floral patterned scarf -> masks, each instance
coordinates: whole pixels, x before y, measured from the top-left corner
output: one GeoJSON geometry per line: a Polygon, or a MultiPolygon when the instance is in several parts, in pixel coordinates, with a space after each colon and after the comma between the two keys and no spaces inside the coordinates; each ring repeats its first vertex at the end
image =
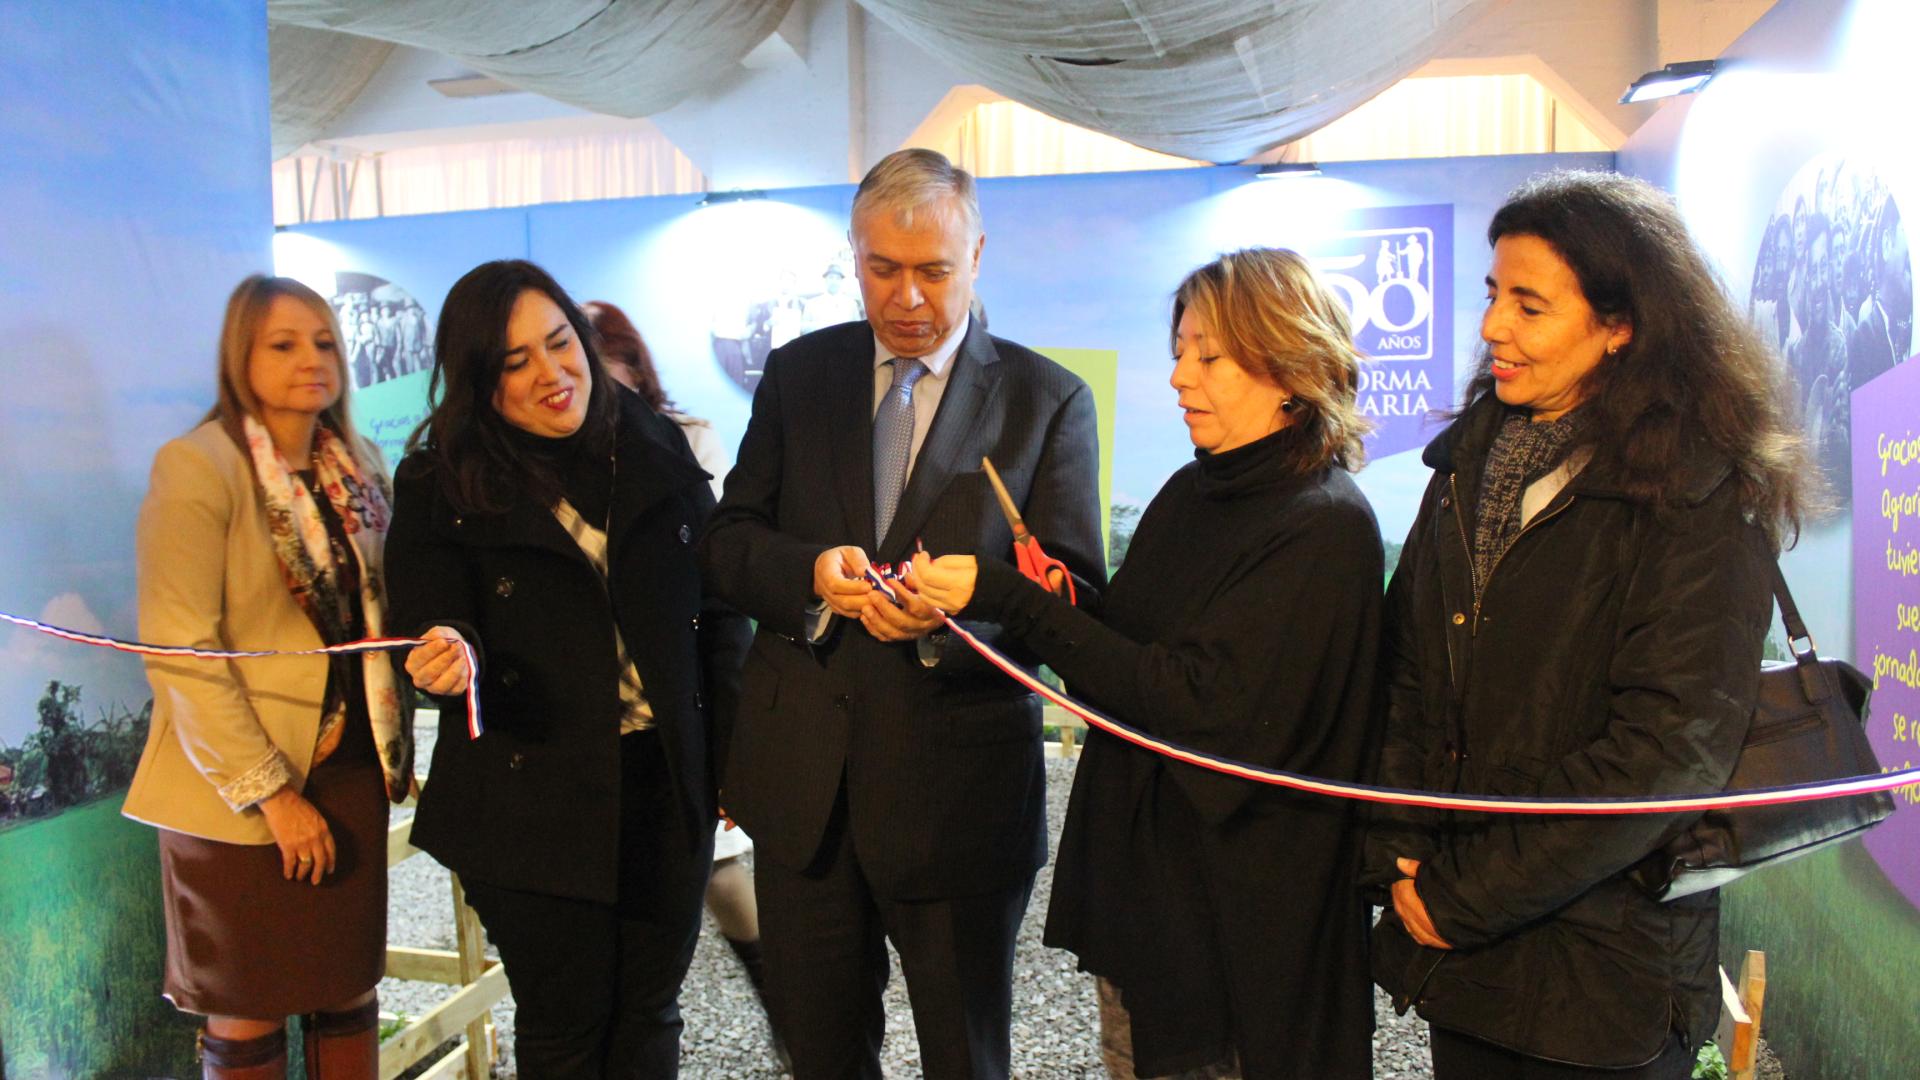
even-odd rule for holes
{"type": "MultiPolygon", "coordinates": [[[[328,644],[344,643],[352,613],[351,598],[342,594],[334,548],[312,492],[280,454],[264,426],[252,416],[243,417],[244,435],[264,502],[269,529],[287,588],[328,644]]],[[[390,498],[385,475],[361,467],[344,440],[322,423],[314,434],[314,464],[319,484],[352,544],[359,566],[359,602],[366,637],[377,638],[384,634],[384,600],[383,547],[390,520],[390,498]]],[[[373,734],[389,796],[397,802],[406,796],[411,780],[412,740],[391,655],[369,652],[359,657],[373,734]]],[[[316,745],[331,746],[344,717],[344,702],[324,717],[316,745]]]]}

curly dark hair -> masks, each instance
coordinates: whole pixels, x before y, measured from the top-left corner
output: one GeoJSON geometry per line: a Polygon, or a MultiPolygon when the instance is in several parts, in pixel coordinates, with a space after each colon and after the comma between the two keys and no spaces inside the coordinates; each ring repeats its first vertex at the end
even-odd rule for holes
{"type": "Polygon", "coordinates": [[[589,453],[610,453],[615,435],[618,387],[595,351],[593,328],[584,314],[546,270],[526,260],[498,260],[475,267],[454,284],[442,305],[435,341],[435,363],[427,394],[432,411],[408,437],[407,454],[422,453],[432,462],[445,495],[463,513],[501,513],[525,497],[549,506],[562,496],[561,481],[551,464],[525,452],[492,402],[505,361],[507,329],[516,300],[527,290],[542,292],[560,308],[575,332],[587,362],[592,389],[580,435],[589,453]]]}
{"type": "MultiPolygon", "coordinates": [[[[1631,498],[1659,507],[1673,504],[1682,475],[1676,465],[1697,439],[1728,457],[1737,476],[1743,508],[1779,548],[1792,545],[1804,520],[1826,504],[1798,424],[1786,366],[1732,302],[1723,283],[1696,245],[1670,196],[1642,180],[1607,172],[1557,171],[1533,178],[1510,195],[1488,226],[1489,245],[1510,234],[1543,240],[1568,264],[1597,320],[1627,322],[1633,329],[1631,341],[1585,376],[1581,389],[1587,421],[1581,441],[1592,448],[1596,461],[1617,469],[1631,498]]],[[[1470,403],[1493,391],[1490,354],[1484,347],[1462,401],[1470,403]]]]}

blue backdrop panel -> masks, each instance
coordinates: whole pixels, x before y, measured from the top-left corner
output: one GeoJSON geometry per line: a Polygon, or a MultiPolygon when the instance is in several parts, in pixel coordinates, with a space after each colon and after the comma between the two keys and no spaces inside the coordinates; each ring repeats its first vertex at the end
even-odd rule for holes
{"type": "MultiPolygon", "coordinates": [[[[1297,247],[1346,282],[1351,295],[1372,297],[1381,280],[1380,245],[1385,240],[1436,306],[1415,326],[1408,287],[1389,286],[1381,316],[1361,336],[1378,354],[1404,357],[1378,364],[1376,462],[1362,475],[1391,541],[1405,534],[1425,473],[1414,452],[1432,429],[1421,416],[1387,415],[1448,406],[1475,350],[1486,262],[1484,227],[1505,193],[1529,175],[1550,167],[1609,168],[1610,155],[1556,155],[1329,165],[1322,177],[1268,182],[1241,167],[983,181],[980,190],[987,237],[979,289],[993,332],[1034,346],[1115,350],[1120,360],[1115,440],[1112,447],[1115,505],[1141,507],[1191,452],[1168,386],[1167,324],[1172,290],[1184,274],[1223,251],[1260,244],[1297,247]]],[[[280,265],[369,274],[405,289],[434,317],[447,284],[483,259],[524,255],[548,267],[578,300],[606,299],[623,307],[645,335],[668,391],[683,411],[709,418],[730,445],[743,434],[759,360],[767,349],[812,326],[858,316],[846,232],[851,185],[774,192],[749,200],[664,197],[304,227],[283,236],[280,265]]],[[[389,408],[384,401],[357,406],[367,425],[389,408]]]]}
{"type": "MultiPolygon", "coordinates": [[[[259,0],[215,0],[189,5],[133,5],[95,0],[31,0],[0,5],[0,39],[8,43],[7,88],[0,135],[0,378],[9,388],[0,411],[0,608],[88,630],[128,635],[134,630],[132,525],[155,448],[194,425],[213,399],[215,351],[225,296],[241,276],[269,267],[267,29],[259,0]]],[[[0,986],[0,1074],[29,1077],[185,1075],[193,1070],[191,1026],[159,998],[163,946],[154,833],[118,817],[119,798],[144,738],[148,691],[137,660],[0,630],[0,986]]]]}
{"type": "Polygon", "coordinates": [[[524,258],[527,250],[527,222],[524,210],[472,212],[384,219],[382,231],[372,234],[351,224],[321,224],[275,234],[274,253],[277,272],[298,278],[333,300],[340,320],[353,383],[353,406],[357,422],[381,447],[390,468],[398,464],[404,442],[426,412],[432,337],[444,296],[461,275],[479,263],[500,258],[524,258]],[[411,358],[395,356],[408,336],[417,338],[411,358]],[[406,328],[413,319],[419,320],[409,335],[406,328]]]}

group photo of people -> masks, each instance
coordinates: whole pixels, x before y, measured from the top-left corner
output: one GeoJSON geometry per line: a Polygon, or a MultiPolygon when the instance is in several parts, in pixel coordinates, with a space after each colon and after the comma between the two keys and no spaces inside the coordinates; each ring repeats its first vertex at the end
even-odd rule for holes
{"type": "Polygon", "coordinates": [[[1781,196],[1762,238],[1751,285],[1749,313],[1763,335],[1789,359],[1801,397],[1809,442],[1826,477],[1844,497],[1850,490],[1850,394],[1913,354],[1914,273],[1900,206],[1871,162],[1834,155],[1817,159],[1804,166],[1781,196]]]}
{"type": "MultiPolygon", "coordinates": [[[[710,331],[714,360],[730,380],[751,394],[758,384],[770,353],[805,333],[864,317],[862,302],[855,284],[851,280],[851,253],[842,248],[816,273],[804,274],[790,265],[776,274],[770,289],[726,289],[714,302],[710,331]]],[[[788,263],[798,261],[788,252],[788,263]]]]}
{"type": "Polygon", "coordinates": [[[433,336],[424,308],[400,287],[374,276],[350,272],[338,274],[334,292],[329,298],[337,319],[354,386],[361,390],[399,377],[433,369],[433,336]]]}

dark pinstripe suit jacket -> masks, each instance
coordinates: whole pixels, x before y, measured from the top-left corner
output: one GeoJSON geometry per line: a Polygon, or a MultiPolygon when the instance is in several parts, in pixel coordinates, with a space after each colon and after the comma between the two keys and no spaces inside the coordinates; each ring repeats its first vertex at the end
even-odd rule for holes
{"type": "Polygon", "coordinates": [[[814,560],[827,548],[857,543],[879,562],[910,557],[917,536],[933,554],[972,552],[982,558],[1011,559],[1011,534],[979,466],[989,455],[1035,534],[1082,579],[1103,585],[1095,408],[1083,381],[1037,353],[970,327],[955,359],[944,395],[886,538],[872,535],[872,332],[865,322],[839,325],[797,339],[770,355],[735,467],[703,541],[703,565],[717,593],[760,622],[743,674],[741,707],[730,732],[720,731],[724,804],[752,835],[759,855],[796,868],[808,864],[819,849],[844,779],[849,825],[866,875],[878,894],[893,899],[952,898],[1021,882],[1046,860],[1039,701],[950,640],[934,668],[923,666],[913,644],[883,644],[843,618],[816,646],[804,642],[814,560]]]}

